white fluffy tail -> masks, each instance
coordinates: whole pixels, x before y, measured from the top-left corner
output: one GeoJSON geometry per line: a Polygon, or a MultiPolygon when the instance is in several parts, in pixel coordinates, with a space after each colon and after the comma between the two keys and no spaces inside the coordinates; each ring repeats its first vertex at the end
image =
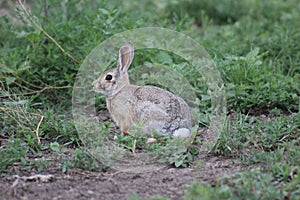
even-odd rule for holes
{"type": "Polygon", "coordinates": [[[186,128],[181,128],[179,129],[175,131],[174,131],[173,135],[176,137],[180,137],[185,138],[189,136],[190,134],[190,130],[186,128]]]}

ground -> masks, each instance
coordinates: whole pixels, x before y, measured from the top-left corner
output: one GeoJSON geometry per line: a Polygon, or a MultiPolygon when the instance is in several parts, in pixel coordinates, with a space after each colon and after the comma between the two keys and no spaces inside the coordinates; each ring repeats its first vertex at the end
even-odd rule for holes
{"type": "Polygon", "coordinates": [[[235,159],[221,157],[207,156],[201,159],[201,166],[198,168],[194,166],[189,168],[176,168],[165,166],[158,167],[156,166],[152,169],[142,172],[125,171],[112,171],[104,173],[100,172],[89,172],[76,169],[70,170],[66,173],[63,173],[54,168],[41,172],[24,170],[16,168],[16,172],[12,174],[7,174],[2,177],[0,181],[1,195],[3,200],[10,199],[101,199],[127,199],[128,196],[136,193],[140,198],[147,199],[155,195],[159,195],[173,199],[182,199],[186,185],[191,184],[195,181],[206,182],[211,182],[219,177],[232,174],[241,170],[245,170],[248,168],[235,162],[235,159]],[[30,176],[39,174],[52,176],[43,180],[38,177],[30,179],[30,176]]]}
{"type": "MultiPolygon", "coordinates": [[[[127,163],[119,164],[106,172],[95,171],[93,172],[80,170],[75,168],[69,170],[65,173],[61,172],[59,160],[55,160],[51,152],[43,154],[44,159],[51,160],[51,164],[48,169],[39,172],[30,168],[23,168],[17,164],[11,168],[9,173],[2,175],[0,181],[0,195],[2,200],[15,199],[115,199],[127,199],[131,195],[137,194],[142,199],[150,199],[151,196],[157,195],[174,199],[182,199],[186,186],[191,184],[196,181],[201,183],[208,182],[210,183],[226,174],[230,175],[236,172],[249,169],[249,166],[239,165],[239,161],[233,157],[227,157],[208,155],[199,155],[195,160],[193,166],[186,168],[176,168],[165,164],[151,163],[144,165],[137,165],[133,163],[138,163],[145,157],[141,153],[131,158],[127,163]]],[[[106,121],[111,121],[107,112],[104,111],[99,114],[99,120],[106,121]]]]}

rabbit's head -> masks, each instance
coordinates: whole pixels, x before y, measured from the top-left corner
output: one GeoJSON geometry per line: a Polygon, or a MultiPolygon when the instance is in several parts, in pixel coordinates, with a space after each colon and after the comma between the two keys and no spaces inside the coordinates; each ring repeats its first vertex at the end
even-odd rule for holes
{"type": "Polygon", "coordinates": [[[134,47],[132,43],[128,42],[127,42],[120,48],[119,52],[117,68],[112,69],[105,72],[96,80],[93,83],[93,88],[97,93],[101,93],[108,97],[114,96],[116,94],[123,88],[127,85],[129,85],[129,79],[127,71],[129,67],[132,62],[134,55],[134,47]]]}

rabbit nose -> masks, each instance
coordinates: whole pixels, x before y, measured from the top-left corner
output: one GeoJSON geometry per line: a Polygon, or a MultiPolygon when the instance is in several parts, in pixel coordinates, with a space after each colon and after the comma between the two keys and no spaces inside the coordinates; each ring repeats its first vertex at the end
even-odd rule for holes
{"type": "Polygon", "coordinates": [[[99,80],[95,80],[94,82],[93,80],[92,86],[95,87],[97,85],[98,81],[99,80]]]}

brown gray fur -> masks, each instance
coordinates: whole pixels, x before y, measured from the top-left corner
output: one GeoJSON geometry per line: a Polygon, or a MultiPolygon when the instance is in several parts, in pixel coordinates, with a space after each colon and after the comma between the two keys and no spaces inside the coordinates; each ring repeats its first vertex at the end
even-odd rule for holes
{"type": "Polygon", "coordinates": [[[98,79],[93,82],[94,89],[96,92],[104,94],[106,98],[107,107],[113,119],[120,128],[123,134],[126,134],[131,131],[136,123],[141,123],[141,131],[147,135],[152,135],[153,131],[163,135],[173,134],[175,136],[186,137],[190,134],[191,128],[191,117],[188,105],[183,99],[177,96],[172,93],[160,88],[152,86],[138,86],[130,84],[127,71],[133,59],[134,53],[133,43],[127,42],[119,49],[118,67],[103,73],[98,79]]]}

